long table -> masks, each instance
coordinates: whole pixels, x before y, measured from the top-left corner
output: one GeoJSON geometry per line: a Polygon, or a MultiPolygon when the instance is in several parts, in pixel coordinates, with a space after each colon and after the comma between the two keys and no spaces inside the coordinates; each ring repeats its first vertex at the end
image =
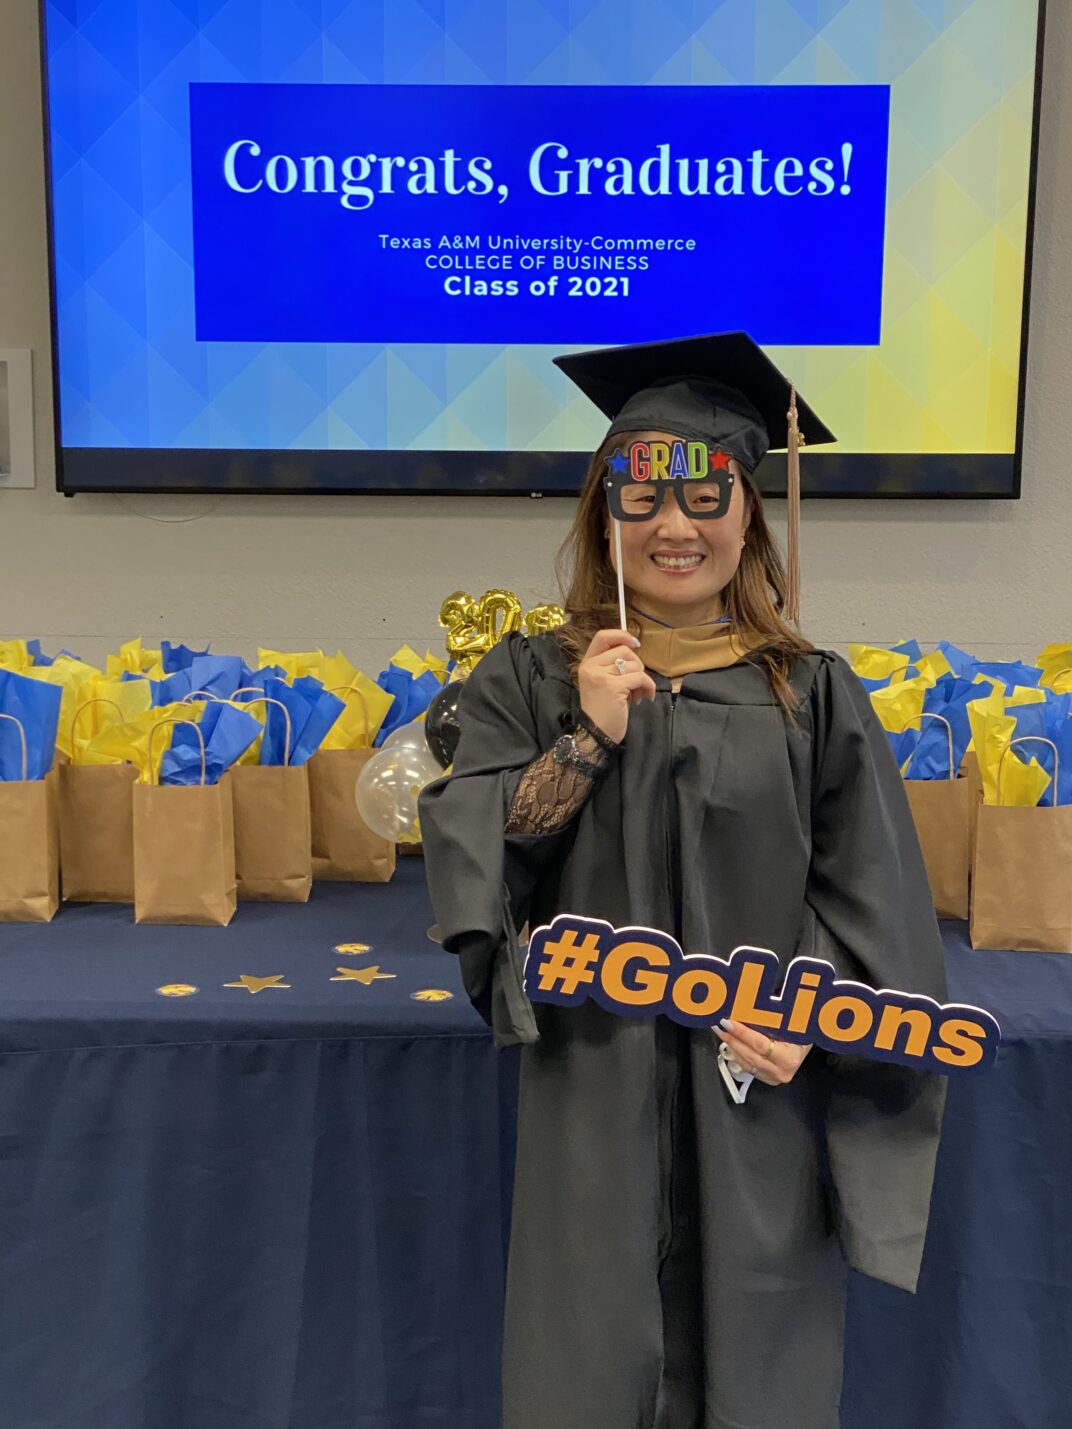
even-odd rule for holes
{"type": "MultiPolygon", "coordinates": [[[[0,926],[0,1427],[6,1429],[497,1429],[497,1378],[516,1096],[517,1055],[498,1052],[462,993],[455,962],[434,943],[420,859],[403,859],[391,885],[317,885],[309,905],[242,905],[229,929],[133,926],[130,908],[65,906],[53,924],[0,926]]],[[[970,950],[962,924],[943,924],[951,997],[998,1010],[1005,1038],[995,1069],[951,1084],[920,1293],[915,1297],[857,1276],[850,1285],[843,1429],[1070,1429],[1072,1409],[1072,958],[970,950]]]]}

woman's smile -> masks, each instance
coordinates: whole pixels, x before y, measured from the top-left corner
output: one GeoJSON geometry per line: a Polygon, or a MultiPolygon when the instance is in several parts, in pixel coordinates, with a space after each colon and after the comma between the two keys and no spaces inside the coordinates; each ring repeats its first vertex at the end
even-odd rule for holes
{"type": "Polygon", "coordinates": [[[677,551],[661,549],[652,553],[650,558],[658,570],[677,577],[690,574],[699,568],[706,558],[704,553],[697,551],[677,551]]]}

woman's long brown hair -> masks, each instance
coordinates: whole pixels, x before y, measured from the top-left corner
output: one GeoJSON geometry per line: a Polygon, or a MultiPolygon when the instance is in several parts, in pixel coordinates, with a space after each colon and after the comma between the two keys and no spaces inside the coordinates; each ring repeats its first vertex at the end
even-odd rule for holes
{"type": "MultiPolygon", "coordinates": [[[[750,517],[739,566],[722,594],[725,611],[736,629],[748,629],[765,637],[762,645],[751,651],[744,659],[762,669],[778,702],[791,716],[799,703],[789,680],[795,658],[815,648],[783,619],[786,597],[786,575],[781,554],[768,528],[759,492],[746,472],[742,486],[750,517]]],[[[609,520],[603,481],[607,457],[621,442],[621,433],[607,439],[592,457],[571,529],[557,555],[555,567],[568,621],[555,632],[571,662],[572,674],[598,629],[618,627],[617,581],[604,532],[609,520]]]]}

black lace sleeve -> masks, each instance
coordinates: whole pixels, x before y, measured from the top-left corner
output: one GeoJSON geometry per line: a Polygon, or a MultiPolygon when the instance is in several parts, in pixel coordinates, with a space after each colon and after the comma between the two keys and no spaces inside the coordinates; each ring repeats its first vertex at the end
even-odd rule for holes
{"type": "Polygon", "coordinates": [[[574,749],[581,758],[576,764],[560,762],[552,748],[527,767],[517,787],[505,824],[505,832],[531,835],[550,834],[563,829],[586,803],[597,781],[606,770],[620,746],[582,718],[573,734],[574,749]]]}

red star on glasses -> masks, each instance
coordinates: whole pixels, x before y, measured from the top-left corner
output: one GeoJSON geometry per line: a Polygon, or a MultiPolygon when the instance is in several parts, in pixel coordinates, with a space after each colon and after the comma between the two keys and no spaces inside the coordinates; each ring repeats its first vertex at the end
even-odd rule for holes
{"type": "Polygon", "coordinates": [[[731,457],[720,448],[709,453],[709,467],[711,471],[728,470],[731,457]]]}

